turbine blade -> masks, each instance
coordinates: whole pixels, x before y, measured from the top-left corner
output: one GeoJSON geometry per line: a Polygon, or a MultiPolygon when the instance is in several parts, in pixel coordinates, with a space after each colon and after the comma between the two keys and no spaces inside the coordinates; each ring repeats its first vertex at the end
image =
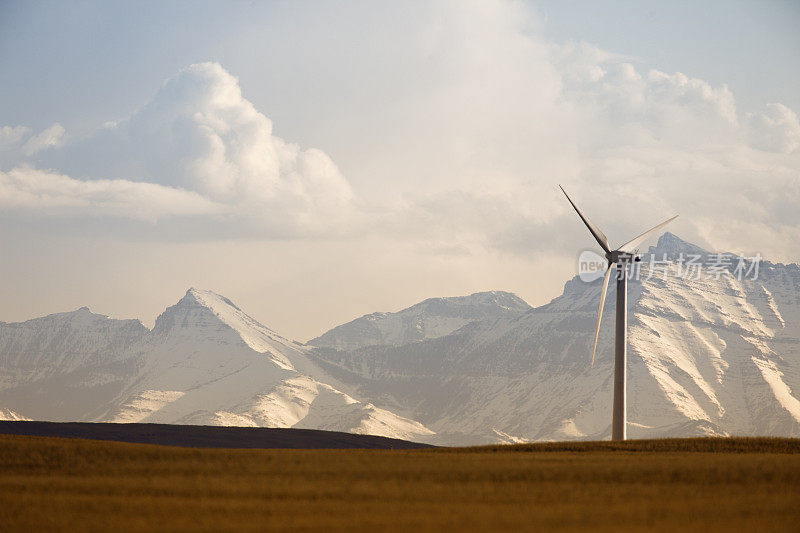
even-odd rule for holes
{"type": "Polygon", "coordinates": [[[676,214],[675,216],[661,223],[649,230],[628,242],[619,247],[619,251],[626,253],[632,253],[638,246],[640,244],[658,230],[678,217],[676,214]]]}
{"type": "Polygon", "coordinates": [[[605,274],[602,288],[597,319],[591,363],[592,368],[595,357],[596,347],[598,339],[601,320],[610,276],[614,263],[609,263],[608,267],[605,274]]]}
{"type": "Polygon", "coordinates": [[[583,215],[576,205],[571,199],[561,185],[558,185],[564,193],[568,200],[584,223],[597,241],[598,243],[605,252],[610,253],[610,246],[606,237],[602,232],[583,215]]]}

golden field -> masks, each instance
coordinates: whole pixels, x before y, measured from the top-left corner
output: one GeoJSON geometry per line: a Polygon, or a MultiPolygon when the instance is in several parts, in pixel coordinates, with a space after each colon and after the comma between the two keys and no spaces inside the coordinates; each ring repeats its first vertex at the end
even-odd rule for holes
{"type": "Polygon", "coordinates": [[[591,529],[596,530],[736,530],[797,531],[800,527],[800,441],[793,439],[690,439],[617,443],[569,443],[407,451],[389,450],[244,450],[184,448],[83,440],[0,435],[0,529],[6,531],[85,530],[182,530],[229,531],[274,529],[383,530],[591,529]]]}

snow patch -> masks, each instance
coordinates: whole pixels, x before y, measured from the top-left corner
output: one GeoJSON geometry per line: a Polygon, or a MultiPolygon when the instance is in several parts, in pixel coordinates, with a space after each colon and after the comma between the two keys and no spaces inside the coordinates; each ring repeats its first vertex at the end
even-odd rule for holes
{"type": "Polygon", "coordinates": [[[259,427],[259,424],[255,422],[252,418],[246,415],[223,411],[219,411],[214,414],[214,421],[215,425],[224,426],[247,427],[259,427]]]}
{"type": "Polygon", "coordinates": [[[185,392],[181,391],[169,391],[147,390],[140,393],[124,405],[117,415],[112,418],[109,422],[116,423],[133,423],[140,422],[152,414],[160,410],[169,404],[184,396],[185,392]]]}
{"type": "Polygon", "coordinates": [[[0,408],[0,421],[28,421],[32,420],[21,415],[13,411],[8,409],[0,408]]]}
{"type": "Polygon", "coordinates": [[[499,443],[504,444],[522,444],[530,442],[529,440],[519,437],[513,436],[505,432],[499,430],[495,428],[491,428],[492,432],[499,438],[499,443]]]}
{"type": "Polygon", "coordinates": [[[782,327],[785,327],[785,322],[781,314],[778,309],[775,301],[771,292],[767,288],[762,285],[762,288],[767,299],[768,305],[771,310],[782,327]]]}
{"type": "Polygon", "coordinates": [[[365,404],[331,386],[307,376],[302,375],[282,380],[268,393],[257,396],[252,403],[241,405],[239,409],[216,412],[212,424],[231,426],[256,426],[260,427],[321,429],[382,436],[403,439],[412,439],[435,434],[431,430],[418,422],[398,415],[370,404],[365,404]]]}
{"type": "Polygon", "coordinates": [[[787,410],[796,421],[800,422],[800,401],[792,395],[791,389],[782,379],[783,373],[779,370],[774,362],[753,356],[751,359],[756,364],[765,380],[769,385],[775,397],[783,408],[787,410]]]}
{"type": "Polygon", "coordinates": [[[236,331],[245,343],[258,353],[268,354],[275,364],[286,370],[294,370],[293,365],[286,356],[277,349],[275,345],[296,345],[297,350],[302,348],[296,343],[281,336],[253,319],[241,310],[225,297],[210,291],[191,288],[188,292],[202,305],[209,309],[224,323],[236,331]]]}
{"type": "Polygon", "coordinates": [[[358,426],[350,428],[349,432],[359,434],[376,435],[407,440],[414,440],[422,436],[434,435],[436,433],[416,421],[399,416],[387,410],[376,407],[371,404],[364,405],[364,414],[358,426]]]}
{"type": "MultiPolygon", "coordinates": [[[[262,424],[268,427],[292,427],[307,416],[312,404],[319,395],[320,387],[336,390],[306,376],[301,376],[284,380],[270,393],[259,397],[251,412],[262,424]]],[[[346,403],[354,403],[357,402],[348,396],[342,400],[346,403]]]]}

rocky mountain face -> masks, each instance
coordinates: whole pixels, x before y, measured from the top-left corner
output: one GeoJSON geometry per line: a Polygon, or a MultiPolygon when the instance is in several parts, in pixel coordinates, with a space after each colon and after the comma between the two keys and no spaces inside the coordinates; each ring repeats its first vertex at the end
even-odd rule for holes
{"type": "MultiPolygon", "coordinates": [[[[13,324],[0,323],[0,419],[20,419],[135,422],[313,428],[373,434],[448,445],[564,439],[601,439],[610,437],[613,365],[614,286],[609,289],[594,368],[589,365],[601,280],[586,283],[576,277],[567,282],[562,295],[536,309],[510,293],[488,292],[457,298],[433,298],[395,313],[374,313],[340,326],[303,345],[285,338],[258,322],[221,295],[193,289],[159,317],[151,331],[135,320],[115,320],[83,309],[13,324]]],[[[757,274],[737,272],[736,261],[710,269],[713,254],[667,233],[643,256],[638,277],[629,281],[628,433],[632,438],[705,435],[800,435],[800,267],[761,261],[757,274]],[[708,268],[693,275],[684,259],[701,255],[708,268]]]]}
{"type": "MultiPolygon", "coordinates": [[[[761,262],[757,279],[737,278],[733,264],[708,278],[704,271],[698,280],[687,276],[680,258],[707,252],[666,233],[642,260],[639,279],[629,281],[628,432],[632,438],[704,435],[800,435],[800,269],[796,266],[761,262]]],[[[577,277],[566,283],[563,294],[548,304],[513,317],[471,323],[445,336],[402,345],[375,345],[347,350],[320,347],[311,354],[332,374],[356,387],[362,397],[408,414],[436,432],[438,442],[450,444],[476,444],[503,440],[600,439],[610,437],[613,364],[613,325],[615,310],[615,288],[609,289],[594,368],[589,365],[601,280],[586,284],[577,277]]]]}

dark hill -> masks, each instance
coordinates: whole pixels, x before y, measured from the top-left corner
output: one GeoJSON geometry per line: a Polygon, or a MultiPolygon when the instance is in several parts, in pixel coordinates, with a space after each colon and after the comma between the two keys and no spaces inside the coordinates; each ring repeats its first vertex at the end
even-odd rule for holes
{"type": "Polygon", "coordinates": [[[69,422],[65,423],[33,421],[0,421],[0,434],[72,438],[204,448],[277,449],[418,449],[432,447],[425,444],[377,436],[305,429],[232,427],[132,423],[130,424],[69,422]]]}

